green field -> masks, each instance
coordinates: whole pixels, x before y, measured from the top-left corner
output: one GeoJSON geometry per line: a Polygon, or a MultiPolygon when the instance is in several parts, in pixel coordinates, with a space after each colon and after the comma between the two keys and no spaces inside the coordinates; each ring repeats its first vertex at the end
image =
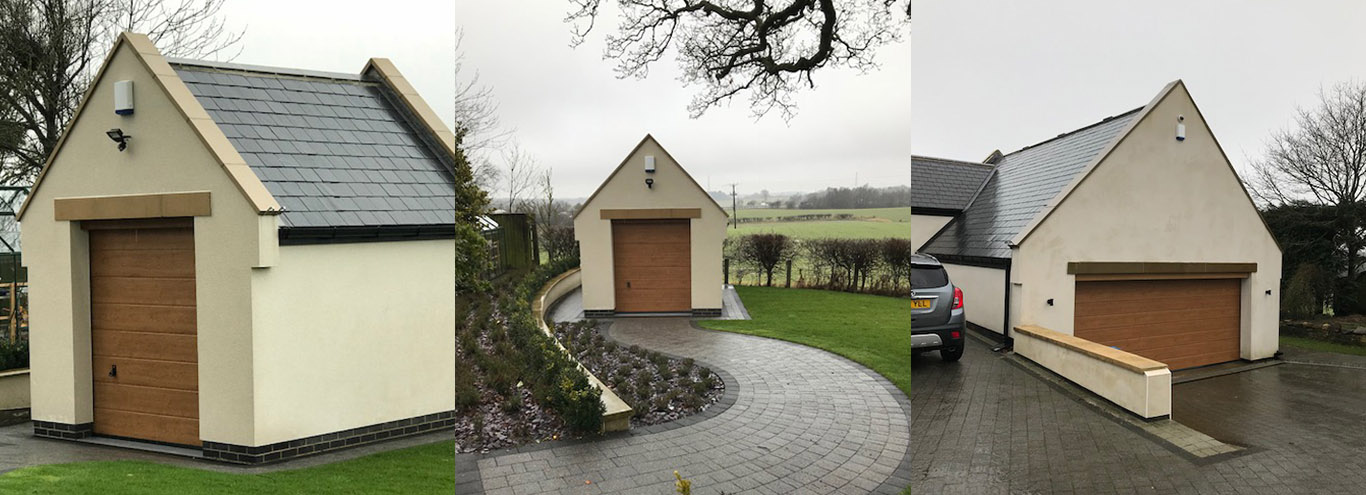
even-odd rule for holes
{"type": "Polygon", "coordinates": [[[860,218],[855,220],[777,221],[739,224],[739,228],[728,228],[728,237],[732,238],[754,233],[777,233],[800,239],[820,238],[824,237],[839,238],[877,239],[891,237],[910,238],[910,207],[895,208],[800,210],[778,209],[742,209],[736,214],[741,218],[782,217],[813,214],[849,214],[860,218]]]}
{"type": "Polygon", "coordinates": [[[755,218],[778,217],[817,214],[851,214],[857,217],[872,217],[885,219],[896,222],[909,222],[911,215],[911,207],[898,207],[892,208],[844,209],[759,209],[753,208],[739,209],[737,213],[739,218],[755,218]]]}
{"type": "Polygon", "coordinates": [[[728,228],[728,237],[733,238],[749,234],[762,233],[778,233],[799,239],[824,238],[822,237],[843,238],[877,239],[891,237],[910,238],[910,224],[867,221],[814,221],[768,222],[740,224],[739,228],[728,228]]]}
{"type": "Polygon", "coordinates": [[[233,474],[140,461],[108,461],[34,466],[13,471],[0,476],[0,493],[28,493],[41,494],[90,493],[113,494],[257,493],[324,494],[416,493],[449,494],[455,488],[453,442],[446,441],[376,454],[351,460],[306,468],[261,474],[233,474]]]}

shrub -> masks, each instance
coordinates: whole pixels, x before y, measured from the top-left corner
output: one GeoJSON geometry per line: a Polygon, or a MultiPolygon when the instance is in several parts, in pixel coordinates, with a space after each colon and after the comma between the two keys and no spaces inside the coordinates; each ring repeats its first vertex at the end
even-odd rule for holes
{"type": "Polygon", "coordinates": [[[662,395],[654,398],[652,402],[653,409],[659,411],[663,411],[668,410],[670,402],[669,397],[664,395],[662,395]]]}
{"type": "Polygon", "coordinates": [[[462,410],[466,410],[478,404],[481,397],[475,381],[475,376],[473,365],[463,360],[458,359],[456,363],[455,372],[455,399],[456,407],[462,410]]]}
{"type": "Polygon", "coordinates": [[[767,287],[772,285],[773,271],[782,262],[790,258],[795,249],[795,243],[785,235],[773,233],[761,233],[747,235],[739,239],[735,251],[741,261],[751,264],[766,276],[764,283],[767,287]]]}
{"type": "Polygon", "coordinates": [[[6,339],[0,339],[0,370],[17,369],[25,368],[29,367],[29,346],[27,340],[10,341],[6,339]]]}
{"type": "Polygon", "coordinates": [[[595,433],[601,430],[602,424],[602,414],[606,411],[600,399],[601,391],[589,384],[586,376],[581,371],[576,375],[569,373],[565,373],[562,379],[557,400],[554,405],[568,426],[574,431],[584,433],[595,433]]]}
{"type": "Polygon", "coordinates": [[[506,397],[501,406],[502,411],[505,413],[511,414],[516,412],[522,408],[522,403],[520,395],[514,392],[513,394],[506,397]]]}

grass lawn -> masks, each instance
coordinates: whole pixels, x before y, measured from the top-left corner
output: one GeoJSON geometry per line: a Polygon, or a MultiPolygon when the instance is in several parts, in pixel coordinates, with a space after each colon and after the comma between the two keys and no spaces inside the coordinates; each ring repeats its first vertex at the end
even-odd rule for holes
{"type": "Polygon", "coordinates": [[[876,239],[892,237],[910,238],[910,222],[867,221],[853,220],[832,220],[830,221],[808,221],[743,223],[737,228],[727,228],[728,237],[734,238],[742,235],[758,233],[778,233],[800,239],[806,239],[827,237],[834,238],[871,238],[876,239]]]}
{"type": "Polygon", "coordinates": [[[39,466],[20,469],[0,476],[0,493],[196,494],[207,493],[325,493],[330,494],[413,493],[450,494],[455,487],[453,442],[447,441],[376,454],[351,460],[307,468],[263,474],[229,474],[141,461],[88,462],[39,466]]]}
{"type": "Polygon", "coordinates": [[[706,320],[698,321],[703,327],[791,341],[827,350],[861,363],[886,377],[909,397],[911,384],[911,335],[909,325],[910,299],[819,290],[737,286],[742,301],[753,319],[747,321],[706,320]]]}
{"type": "Polygon", "coordinates": [[[757,208],[739,209],[736,214],[741,218],[767,218],[816,214],[849,214],[859,217],[870,217],[881,218],[896,222],[909,222],[911,215],[911,207],[895,207],[893,208],[839,209],[769,209],[757,208]]]}
{"type": "Polygon", "coordinates": [[[1280,344],[1284,346],[1291,346],[1314,351],[1329,352],[1362,356],[1366,356],[1366,347],[1354,346],[1299,337],[1289,336],[1280,336],[1280,344]]]}

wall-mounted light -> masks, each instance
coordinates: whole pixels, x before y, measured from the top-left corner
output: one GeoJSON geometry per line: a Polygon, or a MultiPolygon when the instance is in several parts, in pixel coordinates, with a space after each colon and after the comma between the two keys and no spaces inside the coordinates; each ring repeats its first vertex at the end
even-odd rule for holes
{"type": "Polygon", "coordinates": [[[1176,133],[1176,139],[1179,141],[1184,141],[1186,138],[1186,129],[1184,123],[1184,115],[1179,115],[1176,133]]]}
{"type": "Polygon", "coordinates": [[[651,190],[654,182],[653,178],[646,178],[645,181],[645,185],[646,183],[648,189],[649,187],[651,190]]]}
{"type": "Polygon", "coordinates": [[[1050,298],[1048,300],[1047,298],[1046,304],[1049,306],[1053,306],[1054,304],[1054,299],[1050,298]]]}
{"type": "Polygon", "coordinates": [[[121,152],[125,150],[127,146],[127,141],[131,139],[131,136],[124,134],[122,130],[117,128],[106,131],[106,135],[112,140],[118,144],[118,150],[121,152]]]}

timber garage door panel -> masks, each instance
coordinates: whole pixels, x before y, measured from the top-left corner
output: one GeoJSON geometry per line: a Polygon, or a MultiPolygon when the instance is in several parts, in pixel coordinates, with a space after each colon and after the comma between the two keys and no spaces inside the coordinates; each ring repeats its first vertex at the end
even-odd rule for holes
{"type": "Polygon", "coordinates": [[[690,222],[686,220],[614,220],[612,224],[613,239],[615,310],[619,312],[668,312],[689,311],[691,307],[691,273],[690,222]]]}
{"type": "Polygon", "coordinates": [[[1075,336],[1163,362],[1174,370],[1238,360],[1240,356],[1241,279],[1220,279],[1213,280],[1098,281],[1077,283],[1074,328],[1075,336]]]}
{"type": "Polygon", "coordinates": [[[199,436],[194,247],[192,228],[134,228],[89,230],[91,293],[91,330],[94,414],[94,431],[98,434],[196,446],[201,444],[199,436]]]}

